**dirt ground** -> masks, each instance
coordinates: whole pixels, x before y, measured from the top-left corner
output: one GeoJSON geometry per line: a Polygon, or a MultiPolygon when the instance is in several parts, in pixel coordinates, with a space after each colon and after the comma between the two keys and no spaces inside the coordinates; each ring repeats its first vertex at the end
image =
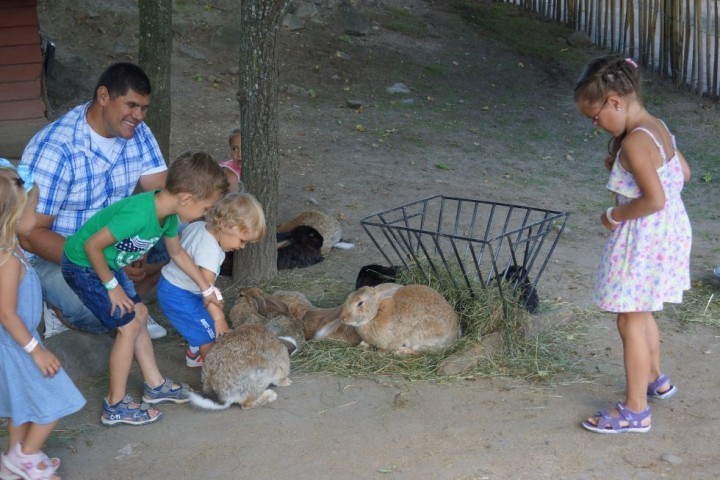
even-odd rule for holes
{"type": "MultiPolygon", "coordinates": [[[[323,263],[296,273],[311,280],[323,276],[352,285],[360,265],[383,260],[360,226],[360,220],[367,215],[437,193],[572,212],[570,222],[539,285],[541,299],[591,312],[592,277],[606,235],[597,218],[609,203],[602,163],[607,138],[576,113],[570,91],[582,62],[600,51],[573,48],[548,23],[545,43],[556,52],[556,60],[539,59],[466,22],[442,1],[389,0],[364,3],[360,8],[373,22],[369,36],[345,36],[331,15],[317,16],[301,31],[282,30],[280,46],[280,221],[311,205],[341,219],[344,237],[358,245],[351,251],[334,250],[323,263]],[[422,34],[401,33],[388,25],[398,17],[423,26],[422,34]],[[397,82],[409,86],[407,94],[389,94],[386,89],[397,82]],[[362,103],[360,110],[347,107],[348,99],[362,103]]],[[[393,381],[383,378],[346,378],[313,374],[291,374],[293,385],[277,389],[278,401],[262,408],[208,413],[185,406],[164,407],[166,418],[154,426],[98,428],[101,388],[86,384],[87,409],[64,422],[59,429],[84,428],[79,435],[47,450],[63,459],[61,472],[66,479],[264,478],[273,479],[474,479],[717,478],[719,470],[717,395],[720,390],[720,334],[717,329],[659,314],[664,368],[681,390],[673,400],[653,403],[653,431],[646,435],[602,436],[581,429],[581,419],[624,398],[622,349],[612,316],[595,313],[586,336],[578,340],[578,373],[539,384],[516,378],[482,378],[446,383],[393,381]]],[[[236,85],[235,1],[176,2],[173,89],[172,156],[188,149],[205,149],[220,160],[228,155],[226,133],[237,124],[236,85]]],[[[40,1],[41,29],[57,43],[56,79],[49,88],[58,115],[89,97],[98,73],[112,61],[136,60],[136,2],[127,0],[40,1]]],[[[647,84],[646,105],[672,128],[696,175],[684,194],[694,229],[692,278],[719,287],[709,270],[720,261],[718,164],[716,149],[720,120],[717,104],[674,89],[656,78],[647,84]]],[[[184,367],[182,343],[173,335],[155,343],[164,373],[198,388],[200,372],[184,367]]],[[[322,303],[323,293],[314,286],[308,296],[322,303]]]]}

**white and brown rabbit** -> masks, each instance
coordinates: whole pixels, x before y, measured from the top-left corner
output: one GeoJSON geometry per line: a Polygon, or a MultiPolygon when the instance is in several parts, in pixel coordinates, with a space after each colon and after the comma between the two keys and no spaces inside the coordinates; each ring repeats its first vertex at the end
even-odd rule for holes
{"type": "Polygon", "coordinates": [[[362,340],[354,327],[347,325],[339,324],[339,313],[340,307],[328,308],[319,308],[312,305],[305,295],[300,292],[292,291],[275,291],[272,296],[287,305],[291,315],[299,321],[303,329],[305,340],[309,341],[324,338],[341,342],[354,346],[359,345],[362,340]],[[318,330],[334,322],[338,322],[333,325],[333,331],[328,333],[323,337],[317,336],[318,330]]]}
{"type": "Polygon", "coordinates": [[[323,240],[321,250],[321,255],[327,255],[333,247],[345,249],[354,248],[353,244],[342,240],[342,236],[341,227],[339,221],[327,214],[316,210],[309,209],[302,212],[290,220],[282,224],[277,227],[277,232],[288,232],[298,226],[306,226],[313,227],[322,236],[323,240]]]}
{"type": "Polygon", "coordinates": [[[305,342],[305,336],[302,323],[294,317],[285,303],[274,296],[266,293],[257,287],[240,289],[235,303],[231,309],[228,316],[231,327],[235,328],[241,325],[258,324],[263,325],[286,345],[290,354],[293,355],[303,350],[305,342]]]}
{"type": "Polygon", "coordinates": [[[381,350],[399,353],[416,353],[430,351],[440,351],[453,345],[460,336],[460,327],[457,313],[442,295],[430,287],[423,285],[404,285],[385,283],[374,287],[363,287],[350,294],[339,313],[339,319],[343,324],[355,327],[363,341],[381,350]]]}
{"type": "Polygon", "coordinates": [[[197,392],[190,392],[190,402],[197,407],[210,410],[223,410],[228,408],[234,403],[238,403],[244,410],[277,400],[277,393],[270,389],[270,385],[283,386],[289,385],[291,381],[288,377],[290,370],[290,363],[288,351],[284,344],[262,325],[242,325],[219,338],[204,359],[202,370],[203,395],[197,392]]]}

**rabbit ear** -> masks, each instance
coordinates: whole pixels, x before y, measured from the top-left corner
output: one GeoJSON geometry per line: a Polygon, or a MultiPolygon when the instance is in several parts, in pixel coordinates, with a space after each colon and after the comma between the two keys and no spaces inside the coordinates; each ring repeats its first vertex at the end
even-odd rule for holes
{"type": "Polygon", "coordinates": [[[327,324],[318,330],[315,334],[312,339],[317,340],[324,338],[333,333],[338,329],[341,324],[340,318],[338,318],[327,324]]]}
{"type": "Polygon", "coordinates": [[[265,309],[270,310],[288,315],[290,315],[289,307],[283,302],[275,297],[271,295],[264,295],[263,298],[265,302],[265,309]]]}

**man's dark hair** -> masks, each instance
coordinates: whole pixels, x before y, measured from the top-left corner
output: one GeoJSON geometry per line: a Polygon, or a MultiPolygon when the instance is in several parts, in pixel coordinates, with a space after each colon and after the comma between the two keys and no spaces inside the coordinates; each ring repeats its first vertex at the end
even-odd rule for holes
{"type": "Polygon", "coordinates": [[[111,64],[101,75],[96,85],[94,92],[94,100],[97,100],[97,91],[102,86],[106,87],[111,98],[115,98],[126,94],[130,89],[141,95],[148,96],[151,94],[151,86],[149,78],[141,68],[135,64],[124,62],[111,64]]]}

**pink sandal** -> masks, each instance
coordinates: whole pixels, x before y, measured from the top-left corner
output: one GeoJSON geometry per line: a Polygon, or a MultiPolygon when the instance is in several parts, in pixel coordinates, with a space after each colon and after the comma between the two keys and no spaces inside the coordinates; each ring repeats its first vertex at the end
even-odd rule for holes
{"type": "Polygon", "coordinates": [[[1,459],[3,467],[23,480],[51,480],[60,465],[60,460],[56,458],[51,459],[42,451],[36,454],[28,455],[22,453],[21,444],[19,441],[1,459]],[[45,468],[39,468],[42,463],[45,468]]]}
{"type": "Polygon", "coordinates": [[[21,480],[20,476],[13,473],[5,467],[4,462],[5,464],[5,453],[0,453],[0,480],[21,480]]]}

